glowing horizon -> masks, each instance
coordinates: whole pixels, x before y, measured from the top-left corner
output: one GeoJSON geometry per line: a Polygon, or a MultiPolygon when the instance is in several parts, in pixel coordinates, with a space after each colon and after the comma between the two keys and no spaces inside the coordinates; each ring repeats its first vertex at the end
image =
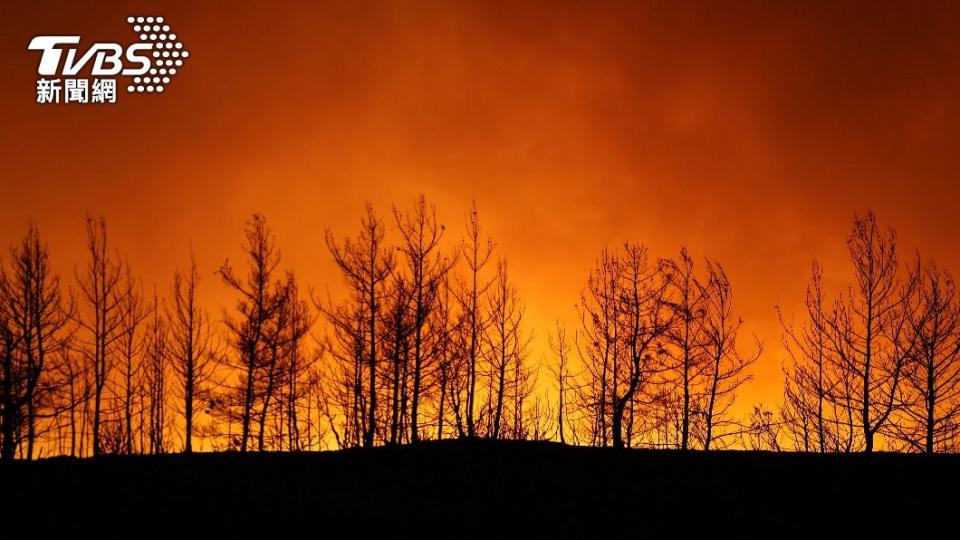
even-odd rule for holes
{"type": "Polygon", "coordinates": [[[799,318],[812,261],[820,261],[831,296],[850,280],[845,240],[854,214],[870,208],[899,232],[903,259],[916,248],[923,258],[960,273],[957,161],[953,129],[959,122],[957,46],[944,13],[925,7],[872,6],[868,12],[826,4],[756,10],[741,6],[704,15],[696,9],[652,4],[597,8],[559,4],[550,13],[509,3],[433,4],[415,10],[401,3],[324,5],[281,4],[271,8],[181,3],[156,8],[190,44],[190,62],[162,96],[125,95],[115,106],[39,106],[34,99],[38,54],[25,48],[34,35],[61,32],[123,42],[129,7],[53,3],[12,5],[0,25],[3,191],[0,201],[0,245],[16,243],[32,220],[48,243],[55,271],[73,287],[73,265],[83,265],[84,215],[103,215],[109,224],[111,246],[127,258],[146,286],[168,295],[174,270],[186,267],[192,245],[202,277],[200,297],[214,320],[234,299],[213,273],[226,258],[238,258],[243,224],[253,211],[268,216],[287,268],[307,287],[337,295],[342,285],[323,240],[324,230],[341,237],[355,235],[366,200],[389,225],[391,204],[405,210],[421,192],[436,205],[449,242],[461,238],[465,213],[474,199],[500,256],[506,258],[526,307],[533,363],[549,354],[545,337],[558,317],[572,333],[578,325],[574,307],[599,250],[633,240],[647,245],[654,257],[674,257],[684,245],[699,263],[706,257],[724,264],[733,286],[735,310],[744,317],[743,340],[756,333],[766,347],[737,401],[740,414],[759,402],[775,407],[782,397],[784,351],[774,305],[799,318]]]}

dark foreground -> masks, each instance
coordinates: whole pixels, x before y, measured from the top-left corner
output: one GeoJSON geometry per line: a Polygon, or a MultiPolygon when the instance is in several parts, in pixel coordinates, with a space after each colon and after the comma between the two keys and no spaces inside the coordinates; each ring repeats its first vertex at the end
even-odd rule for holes
{"type": "Polygon", "coordinates": [[[304,454],[212,454],[48,460],[0,465],[0,531],[24,531],[8,538],[46,537],[74,532],[111,538],[168,537],[356,538],[365,537],[568,537],[607,538],[660,537],[861,538],[867,535],[917,537],[922,531],[944,529],[952,537],[960,510],[960,456],[873,455],[861,456],[719,452],[709,454],[576,448],[546,443],[472,442],[452,441],[405,447],[304,454]]]}

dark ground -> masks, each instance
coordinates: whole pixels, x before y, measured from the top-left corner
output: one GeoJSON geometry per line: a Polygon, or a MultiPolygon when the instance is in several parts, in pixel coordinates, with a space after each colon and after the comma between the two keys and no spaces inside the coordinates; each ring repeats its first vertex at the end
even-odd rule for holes
{"type": "Polygon", "coordinates": [[[0,538],[89,536],[127,538],[261,537],[265,538],[436,537],[620,538],[653,537],[863,538],[916,537],[924,530],[943,529],[944,538],[955,537],[954,523],[960,514],[960,456],[787,454],[736,452],[692,453],[581,448],[546,443],[445,441],[403,447],[302,454],[210,454],[56,459],[0,465],[0,538]]]}

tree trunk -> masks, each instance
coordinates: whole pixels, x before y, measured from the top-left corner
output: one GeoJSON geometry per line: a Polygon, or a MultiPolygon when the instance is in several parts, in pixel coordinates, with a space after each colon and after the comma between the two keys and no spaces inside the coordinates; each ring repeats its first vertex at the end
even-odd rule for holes
{"type": "Polygon", "coordinates": [[[192,350],[188,350],[191,357],[188,361],[188,370],[186,378],[184,411],[185,419],[185,445],[184,452],[188,454],[192,452],[192,437],[193,415],[194,387],[194,378],[192,356],[192,350]]]}
{"type": "Polygon", "coordinates": [[[935,370],[935,356],[932,350],[927,362],[927,382],[926,425],[926,437],[925,452],[931,454],[935,452],[934,443],[934,430],[936,397],[935,370]]]}
{"type": "Polygon", "coordinates": [[[246,452],[251,418],[251,412],[253,405],[253,391],[254,377],[255,353],[250,346],[247,357],[247,362],[246,385],[244,399],[244,406],[242,418],[242,425],[241,452],[246,452]]]}
{"type": "Polygon", "coordinates": [[[12,348],[8,337],[5,343],[3,371],[4,369],[3,386],[3,394],[2,451],[0,451],[0,456],[5,461],[9,461],[13,459],[14,455],[14,428],[16,412],[14,406],[14,401],[12,383],[12,348]]]}
{"type": "Polygon", "coordinates": [[[370,347],[368,363],[369,377],[369,412],[366,430],[364,434],[364,446],[373,446],[376,426],[376,310],[375,282],[376,264],[376,250],[375,245],[372,250],[369,289],[369,331],[370,347]]]}

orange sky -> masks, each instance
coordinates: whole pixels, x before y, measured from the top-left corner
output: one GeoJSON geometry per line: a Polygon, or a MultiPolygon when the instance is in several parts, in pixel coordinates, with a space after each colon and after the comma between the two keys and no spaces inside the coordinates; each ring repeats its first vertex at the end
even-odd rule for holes
{"type": "Polygon", "coordinates": [[[314,288],[340,284],[321,238],[325,225],[340,235],[353,234],[366,199],[386,218],[391,201],[406,205],[421,191],[437,204],[443,221],[458,235],[471,198],[477,199],[487,225],[510,263],[539,336],[556,316],[572,319],[579,289],[599,249],[629,239],[647,243],[655,254],[672,255],[685,243],[696,257],[716,257],[727,267],[747,329],[758,333],[768,346],[742,402],[779,400],[783,357],[773,304],[798,312],[812,258],[823,260],[829,278],[845,278],[845,236],[853,213],[869,206],[900,231],[902,242],[960,272],[958,193],[960,107],[960,9],[866,2],[840,7],[805,2],[794,8],[721,1],[712,9],[677,7],[674,2],[586,3],[448,2],[277,2],[87,3],[6,2],[0,14],[0,243],[10,244],[33,218],[50,243],[54,262],[67,278],[81,257],[84,213],[104,213],[115,244],[148,281],[167,291],[174,267],[184,264],[192,240],[211,309],[233,303],[211,273],[227,256],[237,257],[243,219],[256,210],[271,220],[287,265],[314,288]],[[25,49],[32,36],[75,33],[90,41],[132,42],[127,15],[164,15],[192,55],[163,95],[121,95],[114,106],[35,105],[38,54],[25,49]]]}

